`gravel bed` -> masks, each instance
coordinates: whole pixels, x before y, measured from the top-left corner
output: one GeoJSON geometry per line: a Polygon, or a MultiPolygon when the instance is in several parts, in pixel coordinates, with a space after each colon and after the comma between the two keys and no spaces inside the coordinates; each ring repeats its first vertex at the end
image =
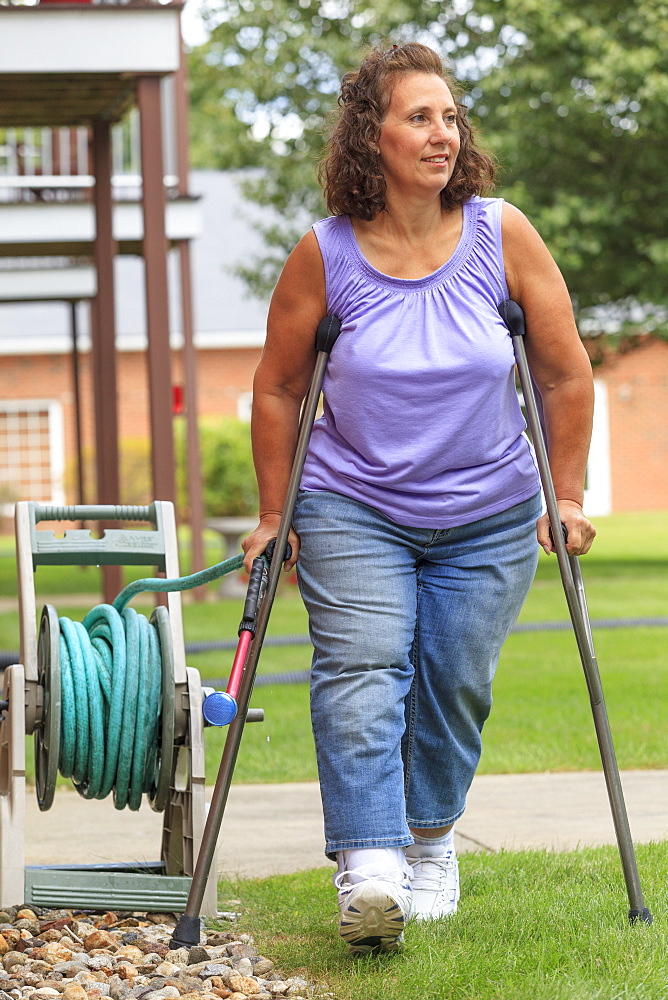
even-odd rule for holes
{"type": "Polygon", "coordinates": [[[99,914],[66,910],[45,910],[38,907],[12,907],[0,912],[0,1000],[126,1000],[167,1000],[172,997],[187,1000],[274,1000],[285,997],[294,1000],[311,1000],[316,994],[315,987],[298,977],[284,977],[271,960],[258,954],[250,935],[231,931],[203,931],[199,946],[170,951],[168,946],[175,924],[174,915],[113,913],[99,914]]]}

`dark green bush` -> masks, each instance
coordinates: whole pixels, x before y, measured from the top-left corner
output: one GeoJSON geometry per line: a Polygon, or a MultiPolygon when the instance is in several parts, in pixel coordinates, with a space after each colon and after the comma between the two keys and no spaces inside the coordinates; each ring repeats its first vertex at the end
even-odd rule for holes
{"type": "MultiPolygon", "coordinates": [[[[249,424],[226,416],[200,422],[200,442],[203,488],[204,512],[206,517],[227,516],[251,516],[257,513],[258,505],[257,488],[252,459],[249,424]]],[[[142,505],[152,502],[150,441],[143,438],[123,438],[119,445],[121,503],[142,505]]],[[[187,480],[185,422],[175,421],[174,427],[179,520],[187,520],[189,503],[187,480]]],[[[95,472],[94,449],[88,448],[83,452],[87,491],[87,502],[91,502],[95,494],[95,472]]],[[[70,461],[66,475],[66,486],[69,502],[76,502],[76,466],[70,461]]]]}
{"type": "MultiPolygon", "coordinates": [[[[219,417],[214,420],[200,422],[200,443],[205,516],[250,516],[256,514],[258,507],[257,489],[252,457],[249,424],[227,417],[219,417]]],[[[187,511],[187,471],[185,467],[185,428],[177,426],[177,444],[179,487],[179,505],[182,515],[187,511]]]]}
{"type": "MultiPolygon", "coordinates": [[[[150,442],[147,438],[122,438],[119,443],[119,457],[120,503],[130,505],[145,505],[153,501],[150,442]]],[[[85,503],[94,503],[96,495],[96,473],[95,448],[87,445],[83,450],[83,471],[85,483],[85,503]]],[[[65,486],[68,503],[79,503],[76,459],[72,459],[68,463],[65,474],[65,486]]]]}

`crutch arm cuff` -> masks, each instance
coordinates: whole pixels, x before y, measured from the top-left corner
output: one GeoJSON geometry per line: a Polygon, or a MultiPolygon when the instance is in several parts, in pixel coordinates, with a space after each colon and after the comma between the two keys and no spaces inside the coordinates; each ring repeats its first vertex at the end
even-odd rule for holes
{"type": "Polygon", "coordinates": [[[338,317],[331,315],[327,315],[320,323],[317,329],[316,336],[316,351],[321,352],[330,353],[341,331],[341,322],[338,317]]]}
{"type": "Polygon", "coordinates": [[[524,337],[526,334],[526,328],[524,314],[522,309],[517,303],[510,299],[505,299],[497,307],[498,311],[510,332],[511,336],[520,336],[524,337]]]}

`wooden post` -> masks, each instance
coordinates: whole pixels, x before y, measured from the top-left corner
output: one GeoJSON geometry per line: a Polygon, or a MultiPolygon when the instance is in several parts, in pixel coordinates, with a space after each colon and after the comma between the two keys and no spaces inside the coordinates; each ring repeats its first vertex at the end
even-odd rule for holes
{"type": "MultiPolygon", "coordinates": [[[[92,310],[92,354],[97,480],[97,502],[101,504],[120,504],[119,461],[115,327],[114,273],[115,242],[113,237],[111,167],[111,129],[109,121],[95,121],[92,127],[92,157],[93,163],[96,231],[94,257],[97,274],[97,291],[92,310]]],[[[121,566],[105,566],[102,571],[104,601],[111,602],[122,587],[121,566]]]]}
{"type": "MultiPolygon", "coordinates": [[[[197,359],[194,341],[194,335],[190,241],[181,239],[178,244],[180,272],[181,307],[183,339],[183,368],[187,448],[187,469],[191,540],[191,572],[200,571],[205,565],[203,538],[204,518],[204,509],[198,422],[197,359]]],[[[183,44],[181,40],[180,64],[174,80],[177,169],[180,196],[187,197],[189,192],[188,183],[189,162],[188,151],[188,114],[185,58],[183,44]]],[[[206,588],[200,587],[194,591],[195,600],[205,600],[206,588]]]]}
{"type": "Polygon", "coordinates": [[[72,348],[72,380],[74,400],[75,433],[77,462],[77,503],[81,505],[86,503],[85,474],[83,455],[82,410],[81,387],[80,360],[78,334],[78,305],[77,301],[70,301],[70,313],[72,348]]]}
{"type": "Polygon", "coordinates": [[[160,79],[156,76],[143,76],[137,78],[137,96],[140,115],[140,143],[142,167],[142,204],[144,229],[143,250],[145,269],[146,301],[148,344],[148,364],[149,394],[152,452],[153,499],[175,501],[175,463],[172,422],[172,391],[167,270],[167,242],[165,224],[165,199],[161,113],[160,79]]]}

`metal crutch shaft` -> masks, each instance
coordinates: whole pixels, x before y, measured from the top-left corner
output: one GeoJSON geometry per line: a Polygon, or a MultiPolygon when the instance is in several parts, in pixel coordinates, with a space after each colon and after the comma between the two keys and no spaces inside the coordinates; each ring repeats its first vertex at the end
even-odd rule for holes
{"type": "Polygon", "coordinates": [[[255,636],[250,647],[244,671],[240,681],[237,698],[238,712],[230,724],[208,813],[186,907],[176,926],[170,944],[170,948],[189,947],[200,943],[200,913],[206,885],[213,860],[252,692],[256,669],[279,580],[302,473],[329,355],[340,332],[340,322],[337,317],[327,316],[320,322],[316,335],[316,361],[309,389],[302,408],[297,443],[281,519],[269,568],[266,589],[258,614],[255,636]]]}
{"type": "Polygon", "coordinates": [[[588,689],[607,790],[630,907],[629,918],[631,924],[640,921],[651,924],[652,916],[644,902],[623,792],[595,653],[582,576],[578,557],[568,555],[564,533],[555,526],[561,526],[559,511],[549,464],[549,458],[524,343],[525,323],[521,307],[510,299],[499,304],[499,312],[510,331],[522,390],[549,518],[563,586],[588,689]]]}

